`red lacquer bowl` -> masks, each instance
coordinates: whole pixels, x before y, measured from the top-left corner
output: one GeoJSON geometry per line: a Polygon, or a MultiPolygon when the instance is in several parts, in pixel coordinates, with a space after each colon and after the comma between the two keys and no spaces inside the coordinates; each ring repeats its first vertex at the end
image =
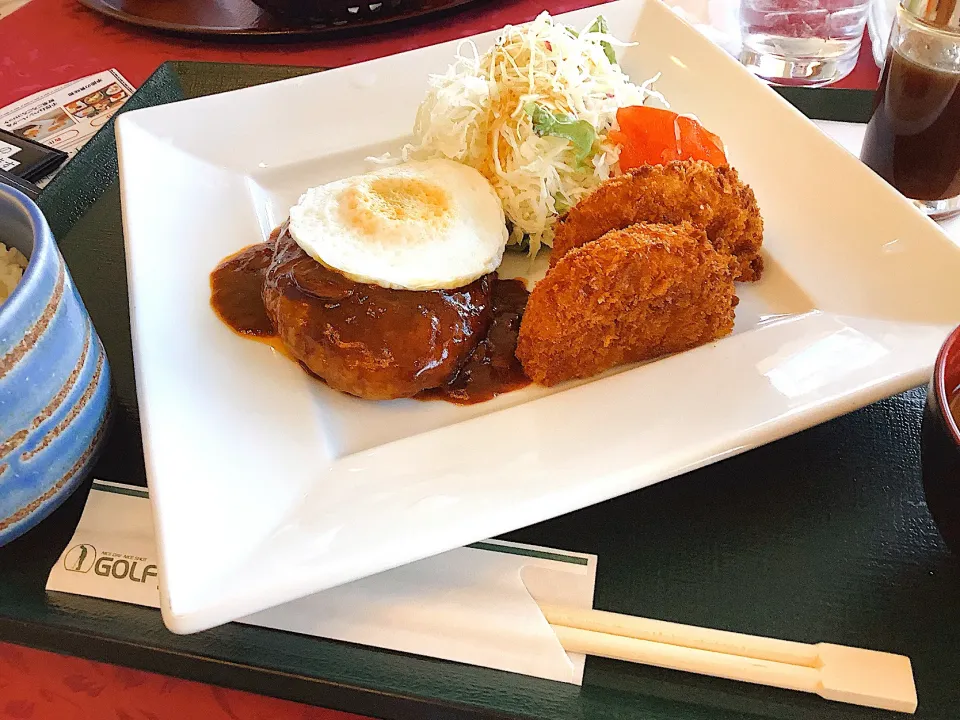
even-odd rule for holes
{"type": "Polygon", "coordinates": [[[933,375],[928,390],[922,425],[922,467],[924,491],[930,511],[944,540],[954,553],[960,554],[960,428],[957,420],[951,414],[948,401],[960,392],[960,326],[951,333],[942,347],[936,361],[933,375]]]}

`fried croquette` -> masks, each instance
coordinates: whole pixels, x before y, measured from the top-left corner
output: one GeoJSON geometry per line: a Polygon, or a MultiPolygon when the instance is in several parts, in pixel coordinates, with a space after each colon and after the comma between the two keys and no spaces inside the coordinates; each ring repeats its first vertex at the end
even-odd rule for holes
{"type": "Polygon", "coordinates": [[[750,187],[739,180],[736,170],[728,166],[715,167],[703,161],[674,161],[667,164],[642,166],[603,183],[577,203],[556,227],[551,264],[555,264],[571,249],[594,240],[611,230],[621,229],[636,223],[677,223],[688,221],[704,229],[715,250],[736,256],[735,280],[754,281],[760,278],[763,265],[760,249],[763,237],[763,224],[754,194],[750,187]]]}
{"type": "Polygon", "coordinates": [[[735,259],[716,250],[702,230],[685,221],[679,225],[639,224],[613,231],[569,251],[532,290],[520,329],[516,354],[529,378],[548,387],[568,379],[588,377],[621,364],[639,361],[686,350],[729,334],[734,327],[734,309],[738,301],[734,284],[735,259]]]}

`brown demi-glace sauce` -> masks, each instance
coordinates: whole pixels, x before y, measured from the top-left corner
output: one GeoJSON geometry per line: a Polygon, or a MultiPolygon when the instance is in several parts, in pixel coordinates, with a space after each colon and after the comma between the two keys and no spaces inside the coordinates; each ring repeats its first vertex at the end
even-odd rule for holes
{"type": "Polygon", "coordinates": [[[266,272],[273,258],[273,242],[251,246],[223,260],[210,275],[211,293],[211,306],[223,322],[236,332],[243,335],[266,338],[273,337],[275,332],[265,310],[261,294],[266,272]]]}
{"type": "MultiPolygon", "coordinates": [[[[482,402],[504,393],[523,387],[530,383],[515,355],[520,322],[529,294],[522,280],[497,280],[494,285],[491,322],[487,334],[448,384],[419,393],[415,398],[425,400],[439,399],[463,405],[482,402]]],[[[266,273],[273,259],[279,228],[267,242],[251,246],[223,260],[210,275],[211,293],[211,306],[220,319],[235,332],[249,338],[264,341],[290,357],[277,335],[264,309],[262,290],[266,273]]]]}
{"type": "Polygon", "coordinates": [[[515,354],[521,320],[530,294],[522,281],[515,279],[505,280],[499,279],[495,282],[493,291],[492,320],[486,335],[453,379],[446,385],[420,392],[416,397],[424,400],[441,399],[457,404],[473,404],[489,400],[496,396],[528,385],[530,381],[515,354]]]}

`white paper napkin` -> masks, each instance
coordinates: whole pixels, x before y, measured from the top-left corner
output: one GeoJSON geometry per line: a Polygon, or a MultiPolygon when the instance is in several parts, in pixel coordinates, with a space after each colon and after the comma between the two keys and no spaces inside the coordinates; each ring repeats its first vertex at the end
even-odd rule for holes
{"type": "MultiPolygon", "coordinates": [[[[565,653],[535,601],[581,608],[592,608],[597,556],[499,541],[488,541],[462,548],[251,615],[239,622],[472,664],[576,684],[582,683],[584,656],[565,653]]],[[[159,608],[154,527],[146,489],[95,480],[75,534],[49,575],[46,589],[159,608]]],[[[256,568],[250,568],[250,582],[257,582],[256,568]]]]}

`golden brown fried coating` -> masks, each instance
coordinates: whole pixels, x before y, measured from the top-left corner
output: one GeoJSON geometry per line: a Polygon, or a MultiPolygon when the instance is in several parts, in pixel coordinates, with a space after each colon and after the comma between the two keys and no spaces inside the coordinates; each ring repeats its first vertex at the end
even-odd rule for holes
{"type": "Polygon", "coordinates": [[[733,279],[735,263],[731,256],[717,251],[702,230],[686,222],[679,225],[640,224],[607,233],[598,239],[571,250],[534,286],[521,324],[516,354],[528,376],[538,383],[550,386],[565,380],[591,376],[615,366],[689,349],[731,333],[737,299],[733,279]]]}
{"type": "Polygon", "coordinates": [[[552,265],[556,263],[571,249],[596,239],[607,232],[641,222],[674,224],[689,221],[705,230],[708,238],[718,251],[736,256],[735,279],[743,281],[759,280],[763,265],[760,249],[763,238],[763,224],[753,191],[739,180],[736,170],[729,166],[715,167],[703,161],[674,161],[664,165],[643,166],[605,182],[577,203],[557,226],[553,247],[552,265]]]}

